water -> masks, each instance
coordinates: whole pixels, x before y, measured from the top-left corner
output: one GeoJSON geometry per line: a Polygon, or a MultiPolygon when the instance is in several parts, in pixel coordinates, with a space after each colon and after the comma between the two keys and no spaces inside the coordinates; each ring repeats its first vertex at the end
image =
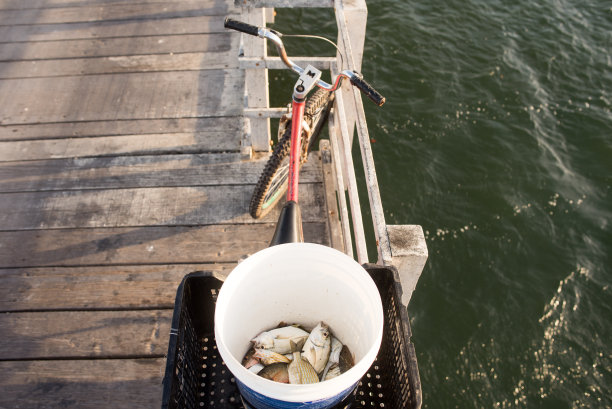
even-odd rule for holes
{"type": "MultiPolygon", "coordinates": [[[[439,4],[424,1],[380,0],[370,3],[363,73],[388,99],[383,109],[365,104],[387,224],[422,224],[430,256],[409,308],[423,387],[424,408],[612,408],[612,271],[611,265],[612,175],[612,3],[604,1],[522,0],[511,2],[475,0],[449,1],[439,4]]],[[[304,11],[280,12],[275,27],[286,32],[320,30],[333,33],[335,25],[331,12],[318,10],[311,15],[304,11]],[[288,23],[289,15],[297,19],[299,31],[288,23]]]]}

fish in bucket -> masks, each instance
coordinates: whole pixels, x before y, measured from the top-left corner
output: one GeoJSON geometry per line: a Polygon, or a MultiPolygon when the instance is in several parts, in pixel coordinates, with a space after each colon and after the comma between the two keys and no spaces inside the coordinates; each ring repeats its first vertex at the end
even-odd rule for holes
{"type": "MultiPolygon", "coordinates": [[[[375,359],[379,349],[383,331],[383,309],[378,290],[367,271],[350,257],[332,248],[312,243],[287,243],[269,247],[254,254],[242,262],[229,274],[218,295],[215,313],[215,336],[218,349],[224,362],[235,378],[242,397],[249,406],[259,409],[281,409],[296,408],[321,409],[334,407],[350,396],[375,359]],[[323,323],[334,338],[347,345],[354,356],[354,366],[338,376],[321,381],[321,374],[332,356],[330,335],[330,349],[321,356],[327,356],[325,362],[314,355],[312,368],[319,381],[312,383],[280,383],[257,374],[243,366],[243,359],[254,344],[252,340],[269,329],[277,327],[280,322],[299,324],[303,328],[313,331],[323,323]]],[[[294,350],[291,362],[295,362],[296,354],[303,359],[303,347],[294,350]]]]}

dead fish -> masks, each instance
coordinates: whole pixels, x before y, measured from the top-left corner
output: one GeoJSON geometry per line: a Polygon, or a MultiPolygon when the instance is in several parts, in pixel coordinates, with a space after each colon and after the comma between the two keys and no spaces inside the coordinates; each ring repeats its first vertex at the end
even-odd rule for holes
{"type": "Polygon", "coordinates": [[[259,362],[259,360],[258,359],[254,357],[255,351],[256,353],[255,348],[251,347],[245,356],[242,361],[242,365],[246,368],[248,369],[259,362]]]}
{"type": "Polygon", "coordinates": [[[312,365],[305,359],[301,357],[300,347],[293,342],[291,342],[293,353],[293,359],[288,366],[289,383],[294,384],[305,384],[318,383],[319,381],[318,375],[312,365]]]}
{"type": "Polygon", "coordinates": [[[339,366],[341,373],[344,373],[350,369],[355,365],[354,356],[346,345],[343,345],[342,349],[340,353],[339,366]]]}
{"type": "Polygon", "coordinates": [[[256,349],[253,357],[259,359],[260,362],[267,366],[276,363],[289,363],[290,359],[285,356],[275,352],[269,350],[263,349],[256,349]]]}
{"type": "Polygon", "coordinates": [[[331,339],[331,350],[329,358],[322,375],[321,376],[321,380],[326,379],[326,375],[330,368],[334,364],[339,364],[340,355],[343,345],[338,339],[332,336],[331,339]]]}
{"type": "Polygon", "coordinates": [[[333,363],[328,369],[326,373],[322,376],[322,381],[329,380],[341,375],[342,373],[341,371],[338,363],[333,363]]]}
{"type": "Polygon", "coordinates": [[[284,363],[278,362],[270,365],[261,370],[258,374],[263,377],[270,380],[282,383],[289,383],[288,363],[284,363]]]}
{"type": "Polygon", "coordinates": [[[309,334],[305,331],[295,326],[285,326],[260,333],[260,334],[251,340],[256,348],[266,349],[281,354],[286,354],[291,352],[291,348],[290,341],[294,341],[297,345],[303,337],[305,340],[309,334]]]}
{"type": "Polygon", "coordinates": [[[302,349],[302,355],[313,367],[317,373],[321,373],[324,369],[328,361],[331,349],[331,337],[329,327],[321,321],[311,332],[302,349]]]}

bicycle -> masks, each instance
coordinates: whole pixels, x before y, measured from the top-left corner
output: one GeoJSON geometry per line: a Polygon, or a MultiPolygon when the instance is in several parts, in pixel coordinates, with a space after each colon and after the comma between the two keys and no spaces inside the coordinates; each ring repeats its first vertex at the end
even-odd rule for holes
{"type": "Polygon", "coordinates": [[[287,201],[282,210],[271,245],[289,242],[304,241],[301,229],[301,216],[298,204],[298,187],[299,169],[307,159],[307,155],[322,129],[332,107],[334,99],[334,93],[340,86],[343,78],[349,79],[352,85],[357,87],[379,106],[384,104],[385,98],[369,84],[355,71],[345,70],[339,73],[330,85],[321,79],[321,71],[309,65],[303,68],[292,62],[288,57],[281,39],[282,33],[268,28],[255,26],[228,18],[225,19],[224,27],[272,41],[275,45],[282,61],[291,70],[300,75],[293,89],[291,113],[282,117],[279,126],[279,139],[256,185],[249,207],[249,212],[253,218],[261,218],[269,212],[287,189],[287,201]],[[315,86],[319,87],[307,101],[307,96],[315,86]]]}

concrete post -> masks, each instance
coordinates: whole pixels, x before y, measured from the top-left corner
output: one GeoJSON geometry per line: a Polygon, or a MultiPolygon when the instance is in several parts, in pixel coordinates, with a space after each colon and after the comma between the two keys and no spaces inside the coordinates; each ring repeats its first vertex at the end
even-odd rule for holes
{"type": "Polygon", "coordinates": [[[428,257],[428,251],[422,227],[419,225],[387,225],[387,229],[389,238],[392,256],[392,260],[391,264],[396,267],[399,273],[403,291],[402,304],[408,306],[411,296],[414,291],[425,264],[428,257]]]}

